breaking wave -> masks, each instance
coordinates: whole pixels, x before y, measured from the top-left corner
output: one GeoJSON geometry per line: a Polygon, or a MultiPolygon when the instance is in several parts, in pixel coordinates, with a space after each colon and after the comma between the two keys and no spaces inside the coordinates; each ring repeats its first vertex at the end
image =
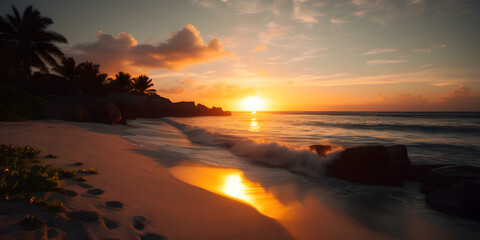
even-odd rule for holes
{"type": "Polygon", "coordinates": [[[163,121],[184,133],[191,142],[202,145],[222,147],[227,149],[234,154],[244,158],[254,163],[260,164],[271,167],[284,168],[303,175],[312,176],[319,176],[324,173],[326,164],[339,156],[342,148],[338,148],[323,157],[311,151],[307,147],[301,148],[297,148],[289,146],[276,142],[260,142],[244,137],[228,135],[212,131],[199,127],[185,124],[174,121],[170,119],[163,119],[163,121]]]}

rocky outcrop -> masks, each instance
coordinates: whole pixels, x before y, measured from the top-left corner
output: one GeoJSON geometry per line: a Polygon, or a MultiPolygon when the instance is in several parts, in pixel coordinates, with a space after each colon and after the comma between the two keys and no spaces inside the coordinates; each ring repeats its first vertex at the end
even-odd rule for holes
{"type": "Polygon", "coordinates": [[[220,108],[215,107],[209,108],[201,104],[195,104],[195,102],[179,102],[173,103],[168,99],[158,96],[153,96],[147,97],[129,94],[127,93],[109,93],[104,97],[112,102],[117,106],[118,106],[124,117],[128,119],[143,118],[157,118],[170,116],[171,117],[180,117],[203,116],[230,116],[232,112],[224,111],[220,108]]]}
{"type": "Polygon", "coordinates": [[[61,120],[70,121],[82,122],[89,121],[89,113],[86,108],[79,105],[75,105],[56,103],[46,103],[42,104],[40,112],[40,119],[57,119],[61,120]]]}
{"type": "Polygon", "coordinates": [[[122,118],[122,113],[116,105],[110,101],[104,98],[91,96],[77,95],[69,95],[65,96],[55,95],[47,95],[43,97],[53,103],[51,104],[45,104],[42,110],[42,118],[47,119],[49,118],[66,120],[71,121],[88,121],[111,124],[119,123],[122,118]]]}
{"type": "Polygon", "coordinates": [[[471,218],[478,220],[480,220],[480,180],[460,180],[452,184],[436,190],[426,195],[426,201],[429,206],[438,211],[453,215],[471,218]]]}
{"type": "Polygon", "coordinates": [[[341,157],[333,161],[330,166],[329,170],[327,174],[333,177],[356,182],[372,184],[398,186],[402,186],[407,169],[410,164],[406,147],[402,145],[385,146],[381,145],[375,145],[371,146],[362,146],[347,148],[341,153],[341,157]]]}
{"type": "Polygon", "coordinates": [[[429,193],[437,190],[443,188],[447,187],[456,183],[461,180],[480,180],[480,168],[472,166],[466,165],[451,165],[447,166],[429,169],[423,181],[423,184],[420,190],[424,193],[429,193]]]}

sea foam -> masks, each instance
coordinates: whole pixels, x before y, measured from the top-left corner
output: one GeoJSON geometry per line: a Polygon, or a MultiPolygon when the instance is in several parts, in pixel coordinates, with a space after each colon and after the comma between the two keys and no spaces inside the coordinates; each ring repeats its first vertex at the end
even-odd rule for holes
{"type": "Polygon", "coordinates": [[[183,132],[192,143],[203,145],[222,147],[227,149],[234,154],[255,163],[273,167],[284,168],[303,175],[314,176],[319,176],[324,174],[327,164],[340,156],[341,148],[337,148],[325,156],[321,156],[311,151],[307,147],[299,148],[290,146],[276,142],[259,142],[246,137],[233,136],[209,130],[199,127],[181,123],[167,118],[162,120],[183,132]]]}

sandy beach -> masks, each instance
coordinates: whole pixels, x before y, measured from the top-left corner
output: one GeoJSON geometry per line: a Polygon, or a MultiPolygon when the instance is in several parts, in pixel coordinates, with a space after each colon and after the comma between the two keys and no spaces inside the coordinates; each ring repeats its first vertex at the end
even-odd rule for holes
{"type": "MultiPolygon", "coordinates": [[[[71,180],[62,180],[64,188],[79,193],[74,197],[61,196],[67,209],[65,213],[45,213],[50,220],[47,228],[56,228],[57,236],[64,236],[68,239],[136,239],[149,233],[161,235],[171,239],[291,239],[289,233],[276,221],[261,214],[254,208],[245,204],[185,183],[176,179],[159,163],[162,159],[146,156],[141,149],[132,146],[130,142],[120,137],[129,126],[116,125],[112,126],[94,123],[75,123],[54,120],[48,121],[0,122],[0,143],[7,144],[34,146],[43,151],[39,156],[43,163],[65,168],[95,168],[100,173],[87,176],[86,184],[91,185],[91,189],[99,188],[105,192],[100,195],[87,194],[88,189],[71,180]],[[100,221],[86,222],[76,222],[73,226],[67,212],[79,210],[96,211],[101,217],[100,221]],[[106,201],[118,201],[124,204],[119,210],[105,206],[106,201]],[[141,230],[134,228],[132,220],[143,218],[145,227],[141,230]],[[84,162],[83,167],[73,166],[74,162],[84,162]],[[44,158],[49,153],[59,158],[44,158]]],[[[39,213],[38,209],[20,208],[17,203],[2,202],[0,207],[1,239],[33,237],[15,226],[27,213],[39,213]]]]}

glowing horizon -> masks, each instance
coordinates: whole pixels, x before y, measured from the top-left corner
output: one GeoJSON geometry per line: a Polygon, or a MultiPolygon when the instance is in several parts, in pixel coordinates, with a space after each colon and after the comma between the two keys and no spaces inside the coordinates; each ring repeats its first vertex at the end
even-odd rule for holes
{"type": "Polygon", "coordinates": [[[258,111],[480,111],[480,44],[480,17],[480,5],[468,0],[457,3],[445,0],[409,0],[405,1],[365,0],[253,1],[217,0],[157,2],[120,0],[115,2],[116,14],[106,14],[102,9],[113,8],[111,3],[102,1],[94,6],[82,2],[10,0],[0,3],[0,14],[10,13],[12,4],[21,9],[31,4],[53,20],[52,30],[63,34],[70,44],[61,46],[67,56],[73,56],[79,61],[89,60],[101,65],[100,70],[112,75],[122,70],[133,75],[146,74],[153,80],[158,94],[174,101],[192,101],[233,111],[251,111],[239,102],[250,96],[260,96],[268,105],[258,111]],[[84,17],[84,12],[89,12],[89,18],[84,17]],[[74,19],[83,19],[80,23],[74,19]]]}

